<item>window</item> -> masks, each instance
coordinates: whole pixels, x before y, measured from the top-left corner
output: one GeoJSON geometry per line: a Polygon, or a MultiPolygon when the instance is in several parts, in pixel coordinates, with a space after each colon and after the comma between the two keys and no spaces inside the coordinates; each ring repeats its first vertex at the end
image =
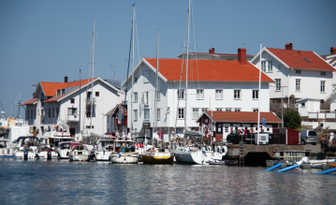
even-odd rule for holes
{"type": "Polygon", "coordinates": [[[157,101],[160,101],[160,92],[158,90],[156,93],[156,97],[157,101]]]}
{"type": "Polygon", "coordinates": [[[233,110],[230,108],[225,108],[225,111],[230,112],[233,110]]]}
{"type": "Polygon", "coordinates": [[[52,117],[54,117],[55,113],[55,108],[52,108],[52,117]]]}
{"type": "Polygon", "coordinates": [[[296,74],[301,74],[301,70],[296,70],[296,74]]]}
{"type": "Polygon", "coordinates": [[[193,108],[193,119],[197,119],[199,115],[199,109],[197,108],[193,108]]]}
{"type": "Polygon", "coordinates": [[[180,119],[184,119],[184,110],[186,109],[182,108],[179,108],[178,111],[178,118],[180,119]]]}
{"type": "Polygon", "coordinates": [[[326,72],[321,72],[321,76],[326,76],[326,72]]]}
{"type": "Polygon", "coordinates": [[[204,90],[202,89],[197,89],[197,99],[202,99],[200,100],[204,99],[204,90]]]}
{"type": "Polygon", "coordinates": [[[157,121],[161,120],[160,119],[160,108],[158,108],[157,111],[157,121]]]}
{"type": "Polygon", "coordinates": [[[217,124],[217,132],[218,134],[222,134],[222,124],[217,124]]]}
{"type": "Polygon", "coordinates": [[[138,110],[136,108],[134,111],[134,121],[138,121],[138,110]]]}
{"type": "Polygon", "coordinates": [[[239,108],[235,108],[235,112],[240,112],[242,110],[239,108]]]}
{"type": "Polygon", "coordinates": [[[184,93],[184,89],[179,89],[178,92],[178,98],[180,99],[184,99],[185,98],[184,93]]]}
{"type": "Polygon", "coordinates": [[[301,107],[304,108],[305,108],[305,103],[301,103],[301,107]]]}
{"type": "Polygon", "coordinates": [[[51,115],[51,108],[49,108],[48,111],[48,116],[50,119],[51,115]]]}
{"type": "Polygon", "coordinates": [[[281,89],[281,79],[275,79],[276,83],[276,91],[280,91],[281,89]]]}
{"type": "Polygon", "coordinates": [[[223,111],[223,108],[216,108],[216,111],[223,111]]]}
{"type": "Polygon", "coordinates": [[[300,79],[296,79],[296,91],[300,91],[300,82],[301,80],[300,79]]]}
{"type": "Polygon", "coordinates": [[[253,99],[258,99],[258,91],[260,90],[253,90],[253,97],[252,95],[253,99]]]}
{"type": "Polygon", "coordinates": [[[304,58],[305,61],[309,63],[312,63],[306,58],[304,58]]]}
{"type": "Polygon", "coordinates": [[[149,93],[150,92],[146,91],[144,93],[144,103],[145,105],[149,105],[149,93]]]}
{"type": "Polygon", "coordinates": [[[137,103],[138,101],[138,93],[136,92],[134,92],[134,102],[137,103]]]}
{"type": "Polygon", "coordinates": [[[323,92],[324,94],[325,90],[325,81],[321,81],[320,90],[320,92],[323,92]]]}
{"type": "Polygon", "coordinates": [[[258,108],[253,108],[253,112],[258,112],[258,108]]]}
{"type": "Polygon", "coordinates": [[[149,119],[150,114],[150,110],[147,108],[145,109],[144,110],[144,120],[149,120],[150,118],[149,119]]]}
{"type": "Polygon", "coordinates": [[[261,61],[261,69],[264,73],[266,70],[266,61],[261,61]]]}
{"type": "Polygon", "coordinates": [[[234,90],[234,99],[241,99],[240,92],[240,90],[234,90]]]}
{"type": "Polygon", "coordinates": [[[77,108],[68,108],[68,115],[77,115],[77,108]]]}
{"type": "Polygon", "coordinates": [[[95,96],[98,97],[99,97],[99,92],[95,92],[95,96]]]}
{"type": "Polygon", "coordinates": [[[29,115],[30,111],[28,109],[27,111],[27,119],[29,119],[29,115]]]}
{"type": "Polygon", "coordinates": [[[138,79],[138,77],[134,77],[134,83],[136,83],[138,79]]]}
{"type": "Polygon", "coordinates": [[[206,112],[208,109],[209,108],[202,108],[202,113],[206,112]]]}
{"type": "Polygon", "coordinates": [[[220,89],[216,90],[216,99],[223,99],[223,90],[218,90],[220,89]]]}
{"type": "Polygon", "coordinates": [[[71,104],[74,104],[75,103],[75,99],[73,98],[71,98],[70,101],[71,104]]]}
{"type": "Polygon", "coordinates": [[[272,61],[268,61],[268,72],[272,72],[273,70],[272,61]]]}
{"type": "Polygon", "coordinates": [[[150,71],[144,71],[143,73],[144,79],[144,83],[148,83],[149,81],[149,75],[150,77],[149,72],[150,71]]]}

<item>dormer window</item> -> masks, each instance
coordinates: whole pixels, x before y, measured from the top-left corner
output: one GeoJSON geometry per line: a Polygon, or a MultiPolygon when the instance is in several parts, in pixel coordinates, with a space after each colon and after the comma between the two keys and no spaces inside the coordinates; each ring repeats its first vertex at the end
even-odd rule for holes
{"type": "Polygon", "coordinates": [[[304,58],[305,61],[309,63],[312,63],[306,58],[304,58]]]}
{"type": "Polygon", "coordinates": [[[296,74],[301,74],[301,70],[296,70],[296,74]]]}

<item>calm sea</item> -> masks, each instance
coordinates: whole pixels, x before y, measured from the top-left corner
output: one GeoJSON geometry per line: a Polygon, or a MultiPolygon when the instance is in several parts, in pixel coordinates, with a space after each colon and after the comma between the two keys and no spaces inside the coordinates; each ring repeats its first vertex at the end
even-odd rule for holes
{"type": "Polygon", "coordinates": [[[285,173],[266,172],[264,167],[243,167],[184,165],[118,165],[106,163],[90,162],[48,161],[27,161],[1,160],[0,165],[0,204],[336,204],[336,192],[335,187],[336,175],[316,175],[317,170],[296,170],[285,173]]]}

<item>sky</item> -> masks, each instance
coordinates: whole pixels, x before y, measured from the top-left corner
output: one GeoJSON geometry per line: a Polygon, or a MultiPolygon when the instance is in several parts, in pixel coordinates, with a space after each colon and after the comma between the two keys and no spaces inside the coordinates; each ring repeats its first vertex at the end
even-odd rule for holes
{"type": "MultiPolygon", "coordinates": [[[[80,69],[82,79],[88,78],[90,65],[93,23],[95,17],[95,77],[106,79],[114,78],[123,82],[126,78],[133,14],[133,4],[135,4],[135,54],[134,63],[139,62],[142,57],[156,57],[157,41],[157,33],[160,33],[159,54],[160,58],[176,58],[184,49],[188,11],[188,0],[143,0],[139,1],[123,0],[73,0],[69,1],[61,0],[0,0],[0,110],[5,112],[7,117],[26,116],[22,106],[19,114],[17,104],[31,99],[37,84],[42,81],[57,82],[64,82],[64,76],[68,76],[69,81],[78,80],[80,69]]],[[[209,1],[193,0],[191,6],[190,51],[197,52],[208,52],[210,48],[215,48],[216,53],[237,53],[237,48],[247,48],[247,54],[255,55],[260,51],[260,41],[263,47],[278,48],[285,48],[285,43],[292,43],[295,50],[304,50],[313,51],[319,55],[330,54],[330,47],[336,47],[336,37],[335,16],[336,0],[284,0],[280,1],[272,0],[213,0],[209,1]]]]}

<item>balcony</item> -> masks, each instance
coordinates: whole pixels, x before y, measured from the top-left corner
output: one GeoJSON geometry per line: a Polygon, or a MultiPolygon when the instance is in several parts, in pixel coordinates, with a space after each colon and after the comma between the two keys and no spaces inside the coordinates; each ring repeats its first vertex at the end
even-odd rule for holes
{"type": "Polygon", "coordinates": [[[68,121],[71,122],[79,122],[79,116],[77,115],[68,115],[68,121]]]}

